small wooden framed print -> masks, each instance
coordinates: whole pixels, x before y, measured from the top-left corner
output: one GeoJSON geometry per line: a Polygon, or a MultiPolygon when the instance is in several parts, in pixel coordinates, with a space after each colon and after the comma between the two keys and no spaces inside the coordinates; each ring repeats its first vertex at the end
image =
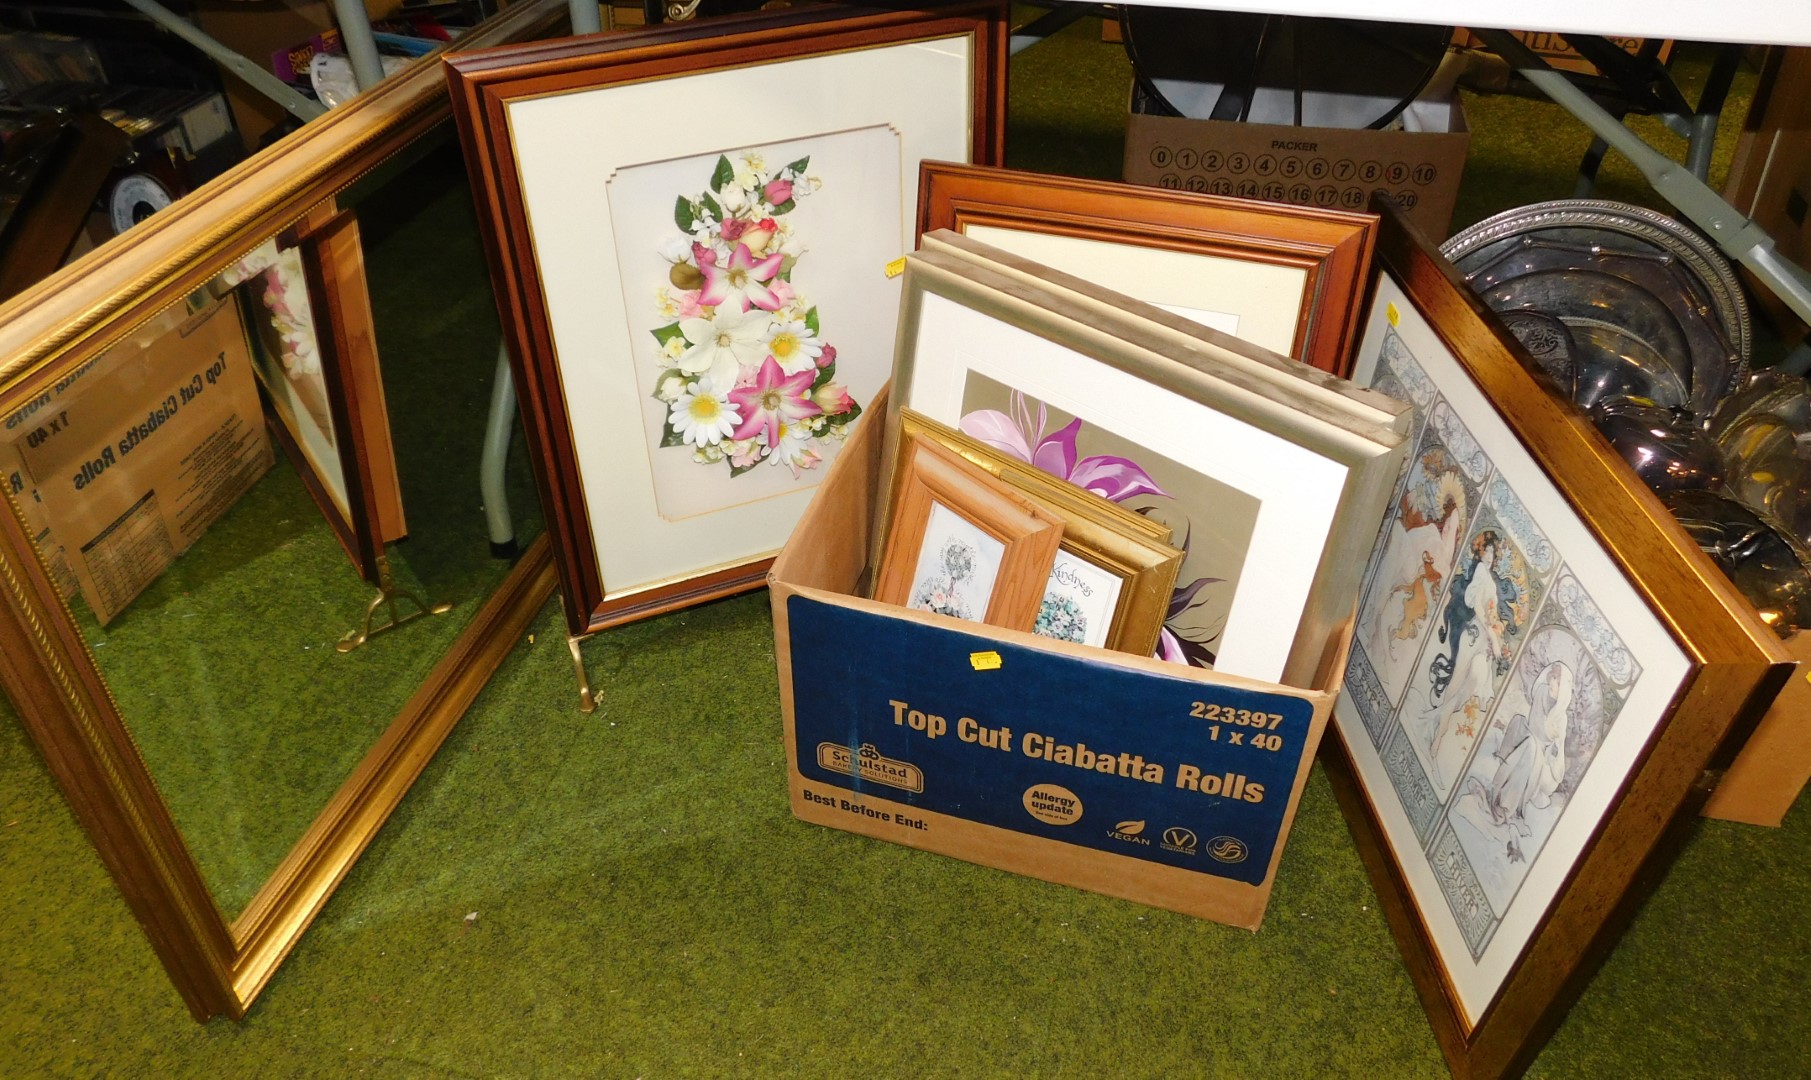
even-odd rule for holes
{"type": "Polygon", "coordinates": [[[1699,782],[1766,706],[1790,671],[1790,659],[1774,635],[1585,417],[1545,389],[1528,358],[1432,247],[1387,213],[1379,245],[1380,267],[1355,377],[1414,404],[1413,447],[1366,571],[1328,767],[1448,1062],[1459,1077],[1497,1077],[1523,1070],[1625,925],[1627,912],[1708,790],[1699,782]]]}
{"type": "Polygon", "coordinates": [[[1061,516],[1066,522],[1060,547],[1052,566],[1032,632],[1047,637],[1146,656],[1155,651],[1184,553],[1170,544],[1170,527],[1016,460],[971,437],[907,409],[901,409],[899,446],[909,448],[926,439],[953,451],[1014,487],[1017,491],[1061,516]]]}
{"type": "Polygon", "coordinates": [[[1030,629],[1038,617],[1063,533],[1064,521],[957,454],[925,439],[903,446],[897,468],[887,537],[876,577],[874,600],[923,611],[1018,630],[1030,629]]]}
{"type": "Polygon", "coordinates": [[[955,163],[926,161],[921,168],[918,235],[945,228],[1160,307],[1256,345],[1342,376],[1348,372],[1376,227],[1376,216],[955,163]]]}
{"type": "Polygon", "coordinates": [[[455,109],[478,199],[528,434],[575,634],[758,586],[831,460],[890,371],[900,284],[886,269],[909,247],[921,158],[946,157],[992,162],[1001,156],[1005,76],[1005,4],[970,1],[900,11],[835,5],[804,7],[458,55],[448,61],[455,109]]]}

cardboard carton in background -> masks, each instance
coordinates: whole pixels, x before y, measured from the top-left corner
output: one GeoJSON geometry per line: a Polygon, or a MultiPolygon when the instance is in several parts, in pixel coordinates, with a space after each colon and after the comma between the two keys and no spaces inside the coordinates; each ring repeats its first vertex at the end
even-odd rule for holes
{"type": "Polygon", "coordinates": [[[7,418],[5,463],[17,462],[14,483],[29,526],[42,526],[41,544],[57,577],[56,550],[98,621],[108,623],[268,471],[274,459],[261,408],[237,300],[228,297],[155,321],[149,332],[119,344],[7,418]]]}
{"type": "MultiPolygon", "coordinates": [[[[1525,31],[1510,31],[1513,37],[1555,69],[1589,75],[1601,75],[1596,67],[1577,53],[1560,33],[1525,31]]],[[[1459,27],[1454,30],[1452,41],[1455,46],[1475,50],[1486,50],[1487,46],[1467,28],[1459,27]]],[[[1632,55],[1636,54],[1648,41],[1641,37],[1608,37],[1605,39],[1632,55]]],[[[1674,43],[1670,40],[1661,41],[1656,57],[1657,61],[1664,64],[1670,59],[1674,43]]]]}
{"type": "Polygon", "coordinates": [[[1127,127],[1123,176],[1130,183],[1343,210],[1364,210],[1375,190],[1393,195],[1428,236],[1448,236],[1470,137],[1457,95],[1415,102],[1408,113],[1412,130],[1354,130],[1206,120],[1131,114],[1127,127]]]}

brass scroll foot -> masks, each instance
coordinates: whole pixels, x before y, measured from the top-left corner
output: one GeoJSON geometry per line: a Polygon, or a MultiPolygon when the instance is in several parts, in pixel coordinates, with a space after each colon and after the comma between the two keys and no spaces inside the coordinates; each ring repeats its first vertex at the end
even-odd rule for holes
{"type": "Polygon", "coordinates": [[[343,654],[352,652],[374,637],[398,628],[422,617],[444,615],[452,609],[452,603],[430,605],[416,593],[395,584],[386,556],[380,555],[377,560],[379,575],[379,591],[368,604],[361,627],[347,632],[336,644],[336,652],[343,654]],[[405,616],[398,612],[397,599],[407,599],[416,609],[405,616]],[[374,620],[380,608],[387,608],[388,621],[374,626],[374,620]]]}

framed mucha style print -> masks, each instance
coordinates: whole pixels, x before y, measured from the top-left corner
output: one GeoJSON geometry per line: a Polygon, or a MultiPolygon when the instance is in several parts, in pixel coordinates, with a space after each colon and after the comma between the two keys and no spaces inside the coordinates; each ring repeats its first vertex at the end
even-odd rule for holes
{"type": "Polygon", "coordinates": [[[945,616],[1019,630],[1032,628],[1056,557],[1065,522],[951,450],[927,440],[915,440],[903,447],[895,477],[890,528],[877,574],[875,600],[945,616]]]}
{"type": "Polygon", "coordinates": [[[1335,782],[1449,1063],[1460,1077],[1505,1075],[1524,1068],[1619,931],[1638,873],[1667,850],[1665,827],[1703,798],[1696,782],[1730,735],[1762,712],[1790,670],[1782,647],[1614,451],[1531,373],[1530,363],[1433,249],[1386,216],[1375,292],[1355,377],[1413,404],[1416,421],[1410,455],[1366,570],[1347,678],[1336,712],[1335,782]]]}
{"type": "Polygon", "coordinates": [[[455,56],[448,61],[455,105],[477,196],[574,634],[759,585],[831,458],[890,372],[899,284],[887,269],[909,247],[919,159],[936,156],[992,162],[1001,154],[1005,58],[1004,4],[956,3],[903,12],[827,5],[455,56]]]}
{"type": "Polygon", "coordinates": [[[378,582],[377,560],[385,545],[407,535],[356,216],[328,201],[312,209],[301,222],[243,257],[217,279],[219,286],[236,289],[247,328],[252,361],[270,418],[270,428],[352,560],[369,582],[378,582]]]}
{"type": "Polygon", "coordinates": [[[918,222],[919,235],[944,228],[1188,317],[1211,328],[1338,375],[1348,373],[1376,225],[1375,216],[928,160],[921,171],[918,222]]]}
{"type": "Polygon", "coordinates": [[[1184,554],[1159,637],[1158,657],[1271,682],[1307,686],[1334,629],[1348,617],[1358,574],[1401,453],[1256,394],[1250,396],[1175,359],[1167,336],[1149,334],[1134,316],[1073,318],[1062,296],[938,252],[922,251],[908,258],[892,409],[908,408],[964,432],[1016,460],[1161,521],[1184,554]]]}
{"type": "Polygon", "coordinates": [[[1033,634],[1149,657],[1156,650],[1183,553],[1170,545],[1171,527],[1007,455],[984,442],[903,408],[899,413],[901,458],[922,440],[953,451],[1064,519],[1061,542],[1043,585],[1033,634]]]}

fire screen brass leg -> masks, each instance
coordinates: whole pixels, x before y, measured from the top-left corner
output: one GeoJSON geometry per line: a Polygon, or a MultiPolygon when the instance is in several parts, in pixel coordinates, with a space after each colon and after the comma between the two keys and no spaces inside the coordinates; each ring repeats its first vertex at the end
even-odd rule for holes
{"type": "Polygon", "coordinates": [[[580,710],[582,714],[591,714],[597,709],[596,701],[583,659],[580,646],[590,635],[568,636],[567,640],[579,688],[580,710]]]}
{"type": "Polygon", "coordinates": [[[347,632],[336,645],[336,651],[342,654],[349,653],[365,644],[370,638],[395,629],[428,615],[443,615],[452,609],[452,603],[430,605],[415,592],[396,586],[386,555],[379,555],[376,560],[379,573],[379,591],[368,604],[361,627],[347,632]],[[409,600],[416,609],[407,615],[399,614],[397,603],[398,598],[409,600]],[[380,625],[372,625],[379,608],[388,608],[388,621],[380,625]]]}

